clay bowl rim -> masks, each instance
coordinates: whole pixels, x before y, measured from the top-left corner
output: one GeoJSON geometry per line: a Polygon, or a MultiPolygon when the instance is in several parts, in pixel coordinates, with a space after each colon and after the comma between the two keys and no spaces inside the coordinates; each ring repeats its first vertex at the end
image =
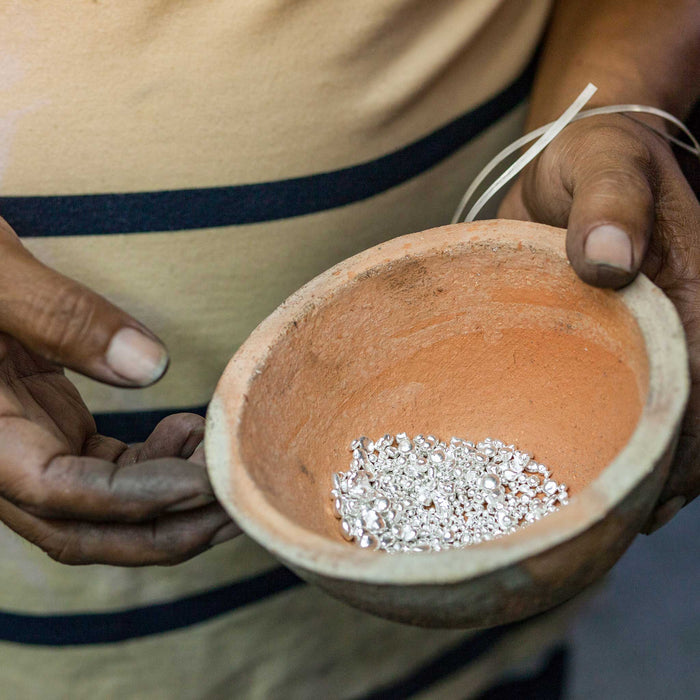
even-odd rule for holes
{"type": "Polygon", "coordinates": [[[562,230],[521,221],[515,231],[496,220],[446,226],[396,238],[350,257],[310,281],[279,306],[253,332],[228,363],[208,407],[205,444],[209,474],[217,498],[245,532],[274,555],[291,566],[332,578],[374,584],[449,584],[490,573],[536,555],[573,538],[599,522],[656,467],[677,433],[689,393],[688,359],[683,328],[673,303],[643,274],[617,294],[639,325],[649,364],[649,388],[640,419],[628,443],[602,473],[571,498],[567,507],[511,535],[465,548],[437,552],[389,554],[364,550],[313,532],[286,517],[270,503],[247,472],[239,448],[236,430],[245,409],[249,387],[263,368],[273,346],[322,299],[328,298],[347,284],[360,283],[358,276],[402,260],[486,245],[499,249],[527,245],[534,253],[553,254],[566,261],[562,230]],[[226,406],[223,396],[231,397],[226,406]]]}

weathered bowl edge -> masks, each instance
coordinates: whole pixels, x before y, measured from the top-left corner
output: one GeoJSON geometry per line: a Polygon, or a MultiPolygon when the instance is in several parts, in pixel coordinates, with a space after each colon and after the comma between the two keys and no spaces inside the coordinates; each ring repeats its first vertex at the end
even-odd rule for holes
{"type": "Polygon", "coordinates": [[[257,327],[227,365],[208,408],[205,444],[209,473],[217,497],[243,530],[266,549],[298,570],[312,572],[316,576],[375,584],[407,585],[459,583],[507,567],[571,540],[596,524],[654,470],[675,441],[689,393],[688,359],[682,325],[673,304],[642,274],[619,294],[637,321],[646,346],[649,363],[649,393],[638,424],[627,445],[597,479],[572,499],[566,510],[555,513],[511,536],[461,550],[388,556],[348,547],[305,529],[272,508],[243,467],[241,456],[232,439],[236,419],[244,408],[246,391],[276,338],[308,311],[314,300],[377,264],[376,253],[381,250],[385,261],[454,248],[466,244],[523,245],[565,257],[562,230],[520,222],[518,237],[495,233],[498,221],[485,221],[469,225],[457,224],[397,238],[347,259],[310,281],[281,305],[257,327]],[[225,409],[221,395],[224,384],[227,396],[237,397],[238,401],[225,409]]]}

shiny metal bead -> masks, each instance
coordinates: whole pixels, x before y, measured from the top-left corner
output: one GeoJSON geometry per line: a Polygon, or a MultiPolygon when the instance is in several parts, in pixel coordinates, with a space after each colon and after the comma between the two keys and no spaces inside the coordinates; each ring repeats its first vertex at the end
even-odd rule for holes
{"type": "Polygon", "coordinates": [[[343,536],[347,541],[351,541],[354,537],[353,528],[347,520],[343,519],[341,522],[341,532],[343,536]]]}
{"type": "Polygon", "coordinates": [[[377,549],[379,542],[378,538],[374,535],[365,531],[358,539],[358,543],[361,548],[369,549],[377,549]]]}
{"type": "Polygon", "coordinates": [[[440,551],[445,548],[462,547],[498,537],[547,515],[568,502],[567,488],[552,479],[549,470],[512,446],[488,437],[476,444],[453,436],[447,444],[432,435],[410,439],[405,432],[394,436],[387,434],[373,442],[364,436],[351,443],[352,458],[349,471],[332,475],[333,509],[340,522],[342,536],[362,547],[390,552],[440,551]]]}

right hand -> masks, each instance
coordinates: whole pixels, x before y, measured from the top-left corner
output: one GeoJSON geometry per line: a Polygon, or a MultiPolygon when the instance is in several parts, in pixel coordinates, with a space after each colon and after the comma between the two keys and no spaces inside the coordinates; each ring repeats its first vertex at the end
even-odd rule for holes
{"type": "Polygon", "coordinates": [[[0,487],[0,520],[60,562],[74,564],[99,563],[128,566],[177,563],[241,532],[214,499],[203,462],[203,420],[198,416],[179,414],[163,419],[144,444],[132,446],[98,434],[92,416],[63,370],[63,366],[108,384],[125,387],[144,387],[160,379],[169,361],[164,346],[150,331],[99,295],[43,265],[30,254],[8,224],[0,218],[0,487]]]}
{"type": "Polygon", "coordinates": [[[566,247],[570,262],[581,279],[595,286],[618,288],[630,283],[641,270],[674,302],[684,327],[688,347],[691,390],[675,457],[658,502],[643,531],[651,532],[669,521],[684,505],[700,495],[700,203],[686,180],[668,142],[636,120],[620,115],[602,115],[569,124],[547,149],[525,169],[501,204],[499,215],[508,218],[530,220],[567,228],[566,247]]]}

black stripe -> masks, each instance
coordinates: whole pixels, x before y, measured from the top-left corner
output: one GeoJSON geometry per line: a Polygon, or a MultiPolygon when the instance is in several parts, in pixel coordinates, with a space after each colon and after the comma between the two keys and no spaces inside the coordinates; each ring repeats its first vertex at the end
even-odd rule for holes
{"type": "Polygon", "coordinates": [[[194,413],[205,416],[207,405],[199,406],[142,411],[101,413],[94,414],[98,433],[115,438],[127,443],[142,442],[147,438],[159,422],[168,415],[181,412],[194,413]]]}
{"type": "Polygon", "coordinates": [[[532,675],[520,675],[501,682],[480,694],[476,700],[560,700],[565,697],[569,666],[569,652],[566,646],[559,646],[550,652],[541,669],[532,675]]]}
{"type": "MultiPolygon", "coordinates": [[[[504,638],[539,620],[555,614],[559,608],[567,606],[564,604],[520,621],[478,632],[440,654],[425,662],[410,674],[361,696],[358,700],[403,700],[421,692],[463,670],[493,648],[504,638]]],[[[508,698],[553,700],[562,697],[567,676],[568,662],[568,649],[558,644],[548,655],[541,669],[513,678],[500,678],[500,682],[478,696],[478,700],[499,700],[508,698]],[[510,690],[522,690],[518,692],[509,693],[510,690]]],[[[543,649],[539,649],[536,653],[542,653],[543,649]]]]}
{"type": "Polygon", "coordinates": [[[271,572],[171,602],[151,605],[110,613],[90,613],[59,615],[34,615],[0,612],[0,640],[28,645],[55,646],[85,645],[114,643],[171,631],[190,626],[256,602],[301,584],[301,580],[287,568],[279,567],[271,572]]]}
{"type": "Polygon", "coordinates": [[[500,640],[521,627],[523,623],[515,623],[478,632],[444,652],[426,662],[408,676],[377,689],[365,695],[361,696],[361,700],[402,700],[426,689],[438,682],[463,669],[495,646],[500,640]]]}
{"type": "Polygon", "coordinates": [[[342,206],[374,196],[419,175],[455,152],[517,106],[528,94],[534,73],[535,58],[511,85],[486,102],[425,137],[378,159],[338,170],[278,181],[220,187],[132,193],[52,196],[0,196],[0,211],[20,236],[88,235],[183,230],[238,225],[289,218],[342,206]]]}

